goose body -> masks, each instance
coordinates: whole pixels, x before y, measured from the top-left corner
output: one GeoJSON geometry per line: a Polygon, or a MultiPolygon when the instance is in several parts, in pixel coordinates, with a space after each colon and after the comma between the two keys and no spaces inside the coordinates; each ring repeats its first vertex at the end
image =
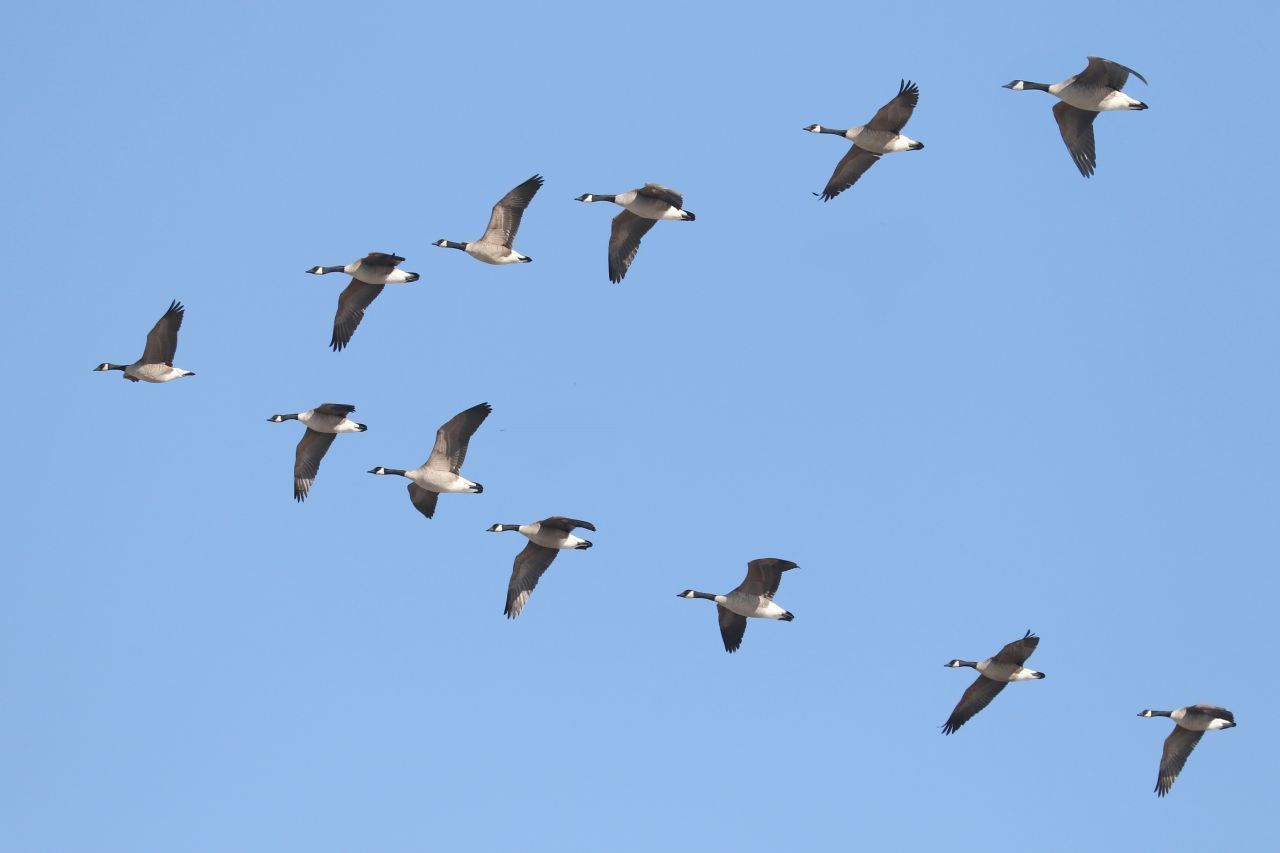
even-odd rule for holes
{"type": "Polygon", "coordinates": [[[794,562],[775,558],[762,558],[749,561],[747,575],[743,582],[728,594],[713,594],[687,589],[677,595],[682,598],[711,600],[716,603],[720,630],[725,649],[730,654],[740,649],[748,618],[761,618],[791,622],[795,616],[772,600],[780,584],[782,572],[798,567],[794,562]]]}
{"type": "Polygon", "coordinates": [[[1203,703],[1167,711],[1143,710],[1137,715],[1144,717],[1168,717],[1174,721],[1175,727],[1164,742],[1155,791],[1161,797],[1167,795],[1189,756],[1205,732],[1236,727],[1233,713],[1224,708],[1203,703]]]}
{"type": "Polygon", "coordinates": [[[290,414],[276,414],[268,418],[269,422],[282,423],[288,420],[297,420],[305,425],[306,429],[296,448],[294,472],[294,499],[299,502],[304,501],[318,473],[320,464],[337,434],[366,431],[368,426],[350,420],[347,416],[355,410],[355,406],[347,404],[326,403],[305,412],[290,414]]]}
{"type": "Polygon", "coordinates": [[[368,472],[377,475],[400,475],[411,481],[407,488],[412,503],[426,518],[433,518],[439,493],[482,493],[483,486],[461,476],[460,472],[471,437],[492,411],[492,407],[487,403],[482,403],[456,415],[438,429],[434,446],[426,462],[414,469],[397,469],[378,466],[368,472]]]}
{"type": "Polygon", "coordinates": [[[613,219],[608,252],[608,269],[611,283],[620,283],[625,276],[638,251],[643,236],[660,220],[693,221],[697,217],[691,212],[683,209],[683,199],[680,193],[657,184],[646,183],[644,187],[614,195],[585,193],[575,199],[582,202],[611,202],[625,208],[613,219]]]}
{"type": "Polygon", "coordinates": [[[946,663],[947,667],[970,667],[979,671],[979,676],[965,692],[943,727],[943,733],[949,735],[957,730],[992,701],[1009,682],[1043,679],[1045,674],[1028,668],[1023,665],[1038,645],[1039,639],[1028,630],[1023,638],[1008,644],[999,652],[990,658],[975,662],[956,659],[946,663]]]}
{"type": "Polygon", "coordinates": [[[398,269],[404,258],[394,254],[378,252],[371,252],[363,258],[345,265],[328,267],[314,266],[305,272],[317,275],[333,273],[344,273],[352,277],[350,282],[340,295],[335,316],[330,347],[336,352],[346,347],[363,317],[365,311],[382,291],[385,285],[411,283],[419,279],[419,274],[398,269]]]}
{"type": "Polygon", "coordinates": [[[96,367],[94,371],[121,370],[124,379],[133,382],[163,383],[195,374],[191,371],[173,366],[173,360],[176,354],[178,335],[184,316],[185,309],[182,304],[175,300],[148,333],[143,355],[136,361],[127,365],[105,362],[96,367]]]}
{"type": "Polygon", "coordinates": [[[1062,139],[1079,171],[1085,177],[1089,177],[1096,171],[1096,156],[1093,123],[1098,113],[1119,110],[1146,110],[1147,105],[1121,91],[1131,74],[1146,84],[1145,78],[1139,73],[1118,63],[1098,57],[1090,56],[1085,70],[1056,84],[1037,83],[1023,80],[1014,80],[1003,87],[1016,91],[1034,90],[1047,92],[1061,101],[1053,106],[1053,111],[1062,139]]]}
{"type": "Polygon", "coordinates": [[[493,524],[487,532],[515,531],[526,537],[530,541],[515,559],[507,593],[504,615],[514,620],[522,611],[542,575],[550,565],[560,550],[581,550],[593,547],[591,542],[572,533],[575,528],[596,529],[590,522],[564,517],[551,517],[528,524],[493,524]]]}
{"type": "Polygon", "coordinates": [[[524,212],[543,182],[541,175],[535,175],[510,191],[494,205],[486,231],[478,241],[457,243],[446,240],[437,240],[433,245],[440,247],[459,249],[477,260],[494,265],[532,262],[531,258],[514,250],[513,245],[524,212]]]}
{"type": "Polygon", "coordinates": [[[851,148],[839,162],[823,192],[815,194],[827,202],[850,187],[884,154],[923,149],[924,144],[901,133],[902,129],[910,118],[918,102],[919,88],[914,82],[903,80],[897,95],[882,107],[867,124],[843,130],[829,128],[814,124],[804,128],[808,132],[838,135],[852,143],[851,148]]]}

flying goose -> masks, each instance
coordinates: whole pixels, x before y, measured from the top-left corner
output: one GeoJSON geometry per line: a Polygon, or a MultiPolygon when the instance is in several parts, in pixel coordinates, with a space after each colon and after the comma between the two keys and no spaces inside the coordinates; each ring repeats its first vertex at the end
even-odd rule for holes
{"type": "Polygon", "coordinates": [[[175,299],[165,313],[155,324],[148,334],[144,352],[138,360],[127,366],[105,362],[96,367],[94,371],[122,370],[124,378],[132,382],[145,381],[151,383],[162,383],[188,376],[195,376],[193,372],[174,367],[173,362],[176,353],[178,332],[182,324],[185,308],[175,299]]]}
{"type": "Polygon", "coordinates": [[[846,130],[833,129],[814,124],[803,129],[810,132],[840,135],[852,142],[851,148],[839,162],[823,192],[815,194],[827,202],[853,185],[884,153],[923,149],[924,144],[900,134],[902,129],[911,117],[919,96],[918,86],[912,81],[900,81],[899,93],[880,109],[867,124],[846,130]]]}
{"type": "Polygon", "coordinates": [[[1144,110],[1148,108],[1146,104],[1127,95],[1121,91],[1131,73],[1145,84],[1147,80],[1139,73],[1118,63],[1090,55],[1087,67],[1082,72],[1056,84],[1047,84],[1015,80],[1003,86],[1016,91],[1037,90],[1048,92],[1061,100],[1052,109],[1065,144],[1080,173],[1087,178],[1095,172],[1096,162],[1093,123],[1098,112],[1118,110],[1144,110]]]}
{"type": "Polygon", "coordinates": [[[306,429],[296,448],[294,472],[294,499],[299,502],[304,501],[318,473],[320,463],[339,433],[367,431],[366,425],[349,420],[346,416],[355,411],[355,406],[347,404],[325,403],[309,411],[293,414],[276,414],[269,417],[269,422],[282,423],[287,420],[297,420],[304,424],[306,429]]]}
{"type": "Polygon", "coordinates": [[[614,283],[621,283],[638,250],[641,240],[658,220],[694,221],[695,214],[683,209],[683,199],[680,193],[657,184],[646,183],[644,187],[615,195],[583,194],[575,199],[582,202],[612,202],[624,208],[612,221],[608,254],[609,280],[614,283]]]}
{"type": "Polygon", "coordinates": [[[396,269],[405,259],[397,255],[379,252],[371,252],[365,257],[344,266],[315,266],[305,271],[312,274],[345,273],[352,276],[351,282],[340,294],[330,346],[336,352],[346,347],[363,317],[365,310],[381,292],[385,284],[402,284],[419,280],[419,274],[396,269]]]}
{"type": "Polygon", "coordinates": [[[1225,729],[1236,726],[1233,713],[1221,707],[1205,704],[1197,704],[1168,711],[1143,710],[1137,715],[1143,717],[1170,717],[1175,723],[1175,727],[1165,740],[1155,790],[1161,798],[1168,793],[1190,755],[1205,731],[1225,729]]]}
{"type": "Polygon", "coordinates": [[[481,403],[456,415],[438,429],[434,446],[427,460],[420,467],[409,470],[375,467],[368,472],[377,475],[400,475],[409,479],[408,492],[414,506],[427,518],[433,517],[440,492],[466,493],[482,493],[484,487],[459,475],[471,437],[493,409],[488,403],[481,403]]]}
{"type": "Polygon", "coordinates": [[[981,674],[964,693],[942,729],[943,733],[948,735],[956,731],[991,702],[1009,682],[1045,678],[1044,674],[1022,666],[1039,644],[1039,638],[1028,631],[1023,638],[1005,645],[995,656],[979,662],[953,660],[944,665],[948,667],[973,667],[981,674]]]}
{"type": "Polygon", "coordinates": [[[493,206],[491,216],[484,235],[478,241],[457,243],[442,239],[431,245],[462,250],[472,257],[485,263],[496,265],[531,262],[532,258],[515,251],[512,245],[520,225],[523,213],[543,183],[541,175],[535,175],[510,191],[493,206]]]}
{"type": "Polygon", "coordinates": [[[699,598],[716,602],[720,629],[725,650],[730,653],[736,652],[740,647],[749,617],[757,617],[791,622],[795,617],[772,600],[779,586],[782,572],[799,567],[794,562],[775,558],[761,558],[749,562],[746,577],[740,585],[726,595],[714,594],[687,589],[677,595],[689,599],[699,598]]]}
{"type": "Polygon", "coordinates": [[[522,611],[542,575],[555,559],[559,549],[586,549],[592,547],[592,542],[571,534],[573,530],[580,527],[594,532],[596,528],[590,522],[564,517],[553,516],[530,524],[494,524],[486,532],[517,531],[530,540],[516,557],[508,587],[504,615],[514,620],[522,611]]]}

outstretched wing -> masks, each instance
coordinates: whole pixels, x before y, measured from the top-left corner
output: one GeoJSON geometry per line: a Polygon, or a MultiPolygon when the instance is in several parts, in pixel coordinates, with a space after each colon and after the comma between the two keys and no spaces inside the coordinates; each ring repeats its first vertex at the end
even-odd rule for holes
{"type": "Polygon", "coordinates": [[[515,559],[507,593],[504,615],[511,619],[516,618],[522,611],[542,575],[556,557],[556,549],[541,547],[530,541],[515,559]]]}
{"type": "Polygon", "coordinates": [[[381,284],[369,284],[354,278],[340,295],[334,322],[331,348],[336,352],[345,348],[363,318],[365,310],[382,291],[385,285],[381,284]]]}
{"type": "Polygon", "coordinates": [[[564,517],[555,516],[543,520],[538,523],[543,527],[560,530],[568,533],[577,528],[584,528],[593,532],[597,530],[592,523],[586,521],[564,517]]]}
{"type": "Polygon", "coordinates": [[[638,251],[642,237],[655,225],[657,220],[642,218],[625,209],[615,217],[612,222],[608,256],[609,278],[612,283],[620,283],[625,276],[638,251]]]}
{"type": "Polygon", "coordinates": [[[855,145],[851,145],[850,149],[837,165],[823,192],[819,194],[824,202],[830,200],[849,188],[878,160],[880,156],[860,148],[855,145]]]}
{"type": "Polygon", "coordinates": [[[739,649],[744,635],[747,622],[746,618],[727,609],[721,605],[717,604],[720,631],[726,652],[733,653],[739,649]]]}
{"type": "Polygon", "coordinates": [[[164,364],[172,367],[177,345],[177,336],[184,317],[184,306],[174,299],[167,310],[148,333],[144,352],[139,362],[145,364],[164,364]]]}
{"type": "Polygon", "coordinates": [[[325,403],[316,407],[314,411],[318,414],[340,417],[345,417],[355,411],[355,406],[347,404],[325,403]]]}
{"type": "Polygon", "coordinates": [[[1183,768],[1187,759],[1203,735],[1203,731],[1192,731],[1177,725],[1166,739],[1164,743],[1155,792],[1162,797],[1168,793],[1177,777],[1183,768]]]}
{"type": "Polygon", "coordinates": [[[917,85],[911,81],[900,81],[900,89],[897,95],[880,109],[866,126],[867,128],[895,133],[899,133],[911,117],[918,102],[919,90],[917,85]]]}
{"type": "Polygon", "coordinates": [[[683,199],[681,194],[674,190],[654,183],[647,183],[641,188],[636,191],[637,195],[659,200],[678,209],[683,209],[683,199]]]}
{"type": "Polygon", "coordinates": [[[773,598],[779,586],[782,573],[788,570],[797,568],[797,564],[793,562],[776,558],[761,558],[749,562],[747,576],[737,589],[752,595],[763,596],[769,599],[773,598]]]}
{"type": "Polygon", "coordinates": [[[304,501],[318,473],[321,461],[336,437],[335,433],[321,433],[307,428],[296,448],[294,474],[294,497],[296,501],[304,501]]]}
{"type": "Polygon", "coordinates": [[[493,242],[511,248],[522,218],[523,213],[543,183],[543,178],[539,175],[535,175],[510,191],[494,205],[487,228],[482,238],[482,242],[493,242]]]}
{"type": "Polygon", "coordinates": [[[1096,171],[1096,159],[1093,124],[1098,113],[1073,107],[1063,101],[1053,106],[1054,117],[1059,127],[1062,138],[1074,162],[1082,175],[1087,178],[1096,171]]]}
{"type": "Polygon", "coordinates": [[[943,727],[943,733],[947,735],[953,733],[984,708],[1004,689],[1006,683],[993,680],[980,675],[966,690],[943,727]]]}
{"type": "Polygon", "coordinates": [[[438,497],[438,493],[423,488],[414,483],[410,483],[407,488],[414,507],[428,519],[432,518],[436,508],[438,497]]]}
{"type": "Polygon", "coordinates": [[[1076,76],[1076,82],[1087,86],[1100,85],[1117,90],[1122,90],[1127,81],[1128,75],[1132,74],[1146,84],[1146,79],[1138,72],[1120,64],[1100,57],[1089,56],[1087,68],[1076,76]]]}
{"type": "Polygon", "coordinates": [[[1023,638],[1005,645],[992,659],[997,662],[1011,664],[1019,666],[1023,665],[1037,647],[1040,638],[1034,635],[1028,630],[1023,638]]]}
{"type": "Polygon", "coordinates": [[[457,474],[463,464],[471,437],[492,411],[492,407],[487,403],[481,403],[456,415],[438,429],[433,449],[424,466],[432,470],[448,471],[457,474]]]}

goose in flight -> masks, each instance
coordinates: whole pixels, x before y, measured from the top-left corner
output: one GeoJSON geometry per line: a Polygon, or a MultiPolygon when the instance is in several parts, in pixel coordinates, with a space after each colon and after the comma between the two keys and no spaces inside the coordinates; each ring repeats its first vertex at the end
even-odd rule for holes
{"type": "Polygon", "coordinates": [[[840,135],[852,143],[851,147],[837,165],[823,192],[815,194],[827,202],[853,185],[883,154],[902,151],[923,149],[924,144],[902,134],[901,130],[910,118],[918,102],[919,88],[914,82],[902,80],[897,95],[880,109],[867,124],[846,130],[833,129],[814,124],[803,129],[810,132],[840,135]]]}
{"type": "Polygon", "coordinates": [[[174,299],[167,310],[148,333],[144,352],[140,358],[131,364],[123,365],[105,362],[96,367],[94,371],[122,370],[124,378],[132,382],[164,383],[187,376],[195,376],[194,372],[174,367],[173,362],[176,352],[179,331],[184,317],[184,306],[174,299]]]}
{"type": "Polygon", "coordinates": [[[991,702],[1009,682],[1045,678],[1043,673],[1022,666],[1036,648],[1040,638],[1028,631],[1022,639],[1007,644],[993,657],[977,662],[954,660],[947,663],[946,667],[970,667],[979,671],[979,676],[964,693],[943,728],[943,733],[948,735],[956,731],[991,702]]]}
{"type": "Polygon", "coordinates": [[[304,424],[306,428],[296,448],[294,471],[294,499],[299,502],[304,501],[317,475],[322,460],[332,444],[337,434],[351,432],[362,432],[368,430],[366,425],[349,420],[346,416],[355,411],[355,406],[347,404],[325,403],[311,410],[293,414],[276,414],[269,417],[269,422],[282,423],[288,420],[296,420],[304,424]]]}
{"type": "Polygon", "coordinates": [[[438,429],[434,446],[427,460],[420,467],[410,470],[376,467],[368,472],[377,475],[400,475],[410,480],[407,489],[414,507],[427,518],[433,518],[439,493],[482,493],[484,487],[461,476],[459,472],[465,458],[471,437],[492,411],[492,407],[487,403],[481,403],[456,415],[438,429]]]}
{"type": "Polygon", "coordinates": [[[683,209],[683,196],[674,190],[652,183],[646,183],[643,187],[616,195],[584,194],[574,199],[583,202],[612,202],[625,209],[613,219],[608,250],[609,280],[614,283],[621,283],[638,251],[641,240],[658,220],[692,221],[696,219],[695,214],[683,209]]]}
{"type": "Polygon", "coordinates": [[[772,601],[780,584],[782,573],[798,567],[794,562],[776,558],[762,558],[749,561],[746,576],[742,583],[728,594],[714,594],[687,589],[677,595],[683,598],[716,601],[720,631],[726,652],[735,653],[740,647],[749,617],[755,617],[792,622],[794,615],[772,601]]]}
{"type": "Polygon", "coordinates": [[[499,265],[532,262],[531,258],[514,250],[513,245],[524,212],[543,183],[541,175],[535,175],[510,191],[494,205],[486,231],[478,241],[468,242],[454,242],[442,239],[435,242],[434,246],[463,250],[468,255],[487,264],[499,265]]]}
{"type": "Polygon", "coordinates": [[[493,524],[487,532],[517,531],[530,541],[516,556],[509,583],[504,614],[514,620],[522,611],[542,575],[552,563],[559,550],[592,548],[592,542],[572,534],[573,529],[582,528],[595,532],[596,528],[590,522],[564,517],[554,516],[529,524],[493,524]]]}
{"type": "Polygon", "coordinates": [[[383,289],[384,285],[410,283],[419,280],[419,274],[396,269],[405,259],[397,255],[379,252],[371,252],[363,258],[346,265],[329,267],[315,266],[305,271],[312,274],[345,273],[353,277],[339,297],[330,346],[334,352],[345,349],[363,317],[366,310],[383,289]]]}

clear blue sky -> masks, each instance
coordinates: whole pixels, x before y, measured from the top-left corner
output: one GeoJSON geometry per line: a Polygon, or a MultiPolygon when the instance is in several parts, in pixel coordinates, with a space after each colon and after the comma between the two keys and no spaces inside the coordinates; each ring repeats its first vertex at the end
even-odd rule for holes
{"type": "Polygon", "coordinates": [[[5,571],[0,576],[0,843],[3,851],[876,850],[1274,849],[1278,446],[1275,220],[1274,6],[1079,3],[1059,21],[1037,6],[791,4],[710,12],[691,4],[488,5],[481,21],[464,5],[40,4],[10,8],[3,71],[7,118],[3,239],[8,271],[5,571]],[[1098,175],[1081,179],[1056,132],[1049,96],[999,88],[1016,77],[1053,83],[1083,68],[1087,53],[1113,58],[1148,76],[1128,89],[1152,108],[1097,119],[1098,175]],[[847,145],[800,128],[860,124],[896,92],[900,77],[919,81],[921,102],[906,131],[927,148],[887,157],[834,202],[814,199],[847,145]],[[432,522],[413,511],[402,485],[364,472],[421,463],[442,420],[482,400],[494,404],[463,470],[485,494],[443,497],[432,522]],[[621,192],[649,180],[682,190],[697,222],[658,224],[620,287],[605,276],[610,206],[575,204],[576,194],[621,192]],[[517,537],[484,528],[553,514],[595,521],[594,550],[562,554],[514,624],[501,611],[517,537]],[[751,622],[740,654],[723,653],[710,604],[676,599],[684,587],[727,592],[760,555],[796,560],[778,595],[794,623],[751,622]],[[422,281],[383,292],[345,353],[327,349],[340,280],[302,270],[396,250],[422,281]],[[952,738],[938,732],[973,673],[942,668],[947,659],[986,657],[1030,627],[1044,638],[1031,663],[1047,680],[1014,685],[952,738]],[[265,420],[327,401],[354,403],[369,432],[337,438],[305,506],[290,499],[297,425],[265,420]],[[478,238],[495,199],[535,172],[547,176],[516,243],[535,263],[494,269],[430,242],[478,238]],[[1167,724],[1134,715],[1202,701],[1233,708],[1240,727],[1205,736],[1167,800],[1151,793],[1167,724]],[[188,305],[177,362],[198,375],[166,386],[132,385],[90,368],[137,358],[147,330],[174,297],[188,305]]]}

